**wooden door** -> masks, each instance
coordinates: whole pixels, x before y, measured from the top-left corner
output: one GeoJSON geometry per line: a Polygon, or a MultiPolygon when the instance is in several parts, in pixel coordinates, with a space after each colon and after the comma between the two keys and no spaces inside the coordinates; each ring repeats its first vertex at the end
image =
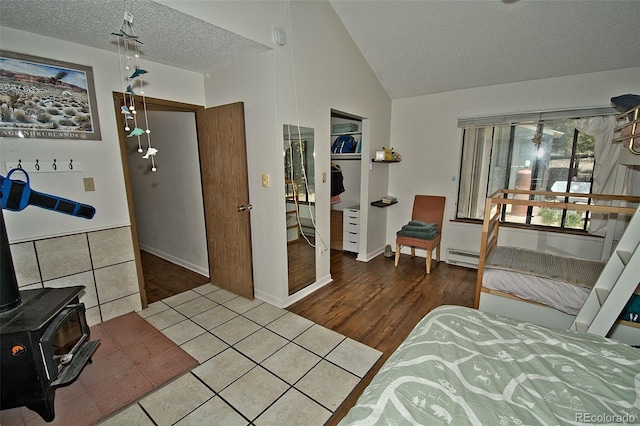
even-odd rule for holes
{"type": "Polygon", "coordinates": [[[250,223],[250,211],[244,113],[243,102],[198,110],[196,115],[205,218],[208,249],[210,278],[213,284],[239,295],[250,299],[254,297],[250,223]]]}

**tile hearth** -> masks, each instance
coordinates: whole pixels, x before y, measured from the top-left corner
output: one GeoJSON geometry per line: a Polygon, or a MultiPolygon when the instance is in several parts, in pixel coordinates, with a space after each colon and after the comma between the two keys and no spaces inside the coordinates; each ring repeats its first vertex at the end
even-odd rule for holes
{"type": "Polygon", "coordinates": [[[106,426],[128,424],[151,425],[188,424],[261,425],[323,425],[380,357],[381,352],[314,323],[302,317],[259,300],[250,301],[211,284],[210,283],[150,305],[138,314],[198,361],[199,365],[175,380],[145,396],[100,424],[106,426]]]}

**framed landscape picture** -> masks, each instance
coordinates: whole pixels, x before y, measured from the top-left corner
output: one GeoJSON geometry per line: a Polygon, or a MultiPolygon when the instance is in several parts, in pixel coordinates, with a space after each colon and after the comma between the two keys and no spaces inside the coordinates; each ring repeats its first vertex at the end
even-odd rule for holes
{"type": "Polygon", "coordinates": [[[82,140],[101,140],[95,94],[92,67],[0,50],[0,137],[82,140]]]}

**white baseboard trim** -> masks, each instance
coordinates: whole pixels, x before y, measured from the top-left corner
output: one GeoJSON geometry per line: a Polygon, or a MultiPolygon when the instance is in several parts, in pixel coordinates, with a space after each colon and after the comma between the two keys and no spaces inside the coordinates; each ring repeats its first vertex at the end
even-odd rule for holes
{"type": "Polygon", "coordinates": [[[197,273],[206,277],[210,277],[208,268],[203,268],[199,266],[192,263],[169,254],[145,245],[140,244],[140,249],[170,262],[178,265],[197,273]]]}
{"type": "Polygon", "coordinates": [[[263,301],[279,308],[283,308],[283,302],[275,298],[270,294],[265,293],[258,290],[254,290],[254,296],[255,298],[263,301]]]}
{"type": "Polygon", "coordinates": [[[356,260],[360,261],[367,262],[371,260],[377,256],[383,253],[384,253],[385,247],[383,246],[373,251],[368,253],[364,256],[361,256],[360,253],[356,259],[356,260]]]}
{"type": "Polygon", "coordinates": [[[318,280],[313,284],[308,286],[288,297],[284,301],[284,308],[298,301],[311,294],[317,290],[334,281],[333,280],[330,275],[328,275],[318,280]]]}
{"type": "Polygon", "coordinates": [[[295,293],[283,299],[278,299],[269,294],[256,290],[255,291],[254,296],[257,298],[280,308],[285,308],[311,294],[317,290],[334,281],[329,274],[314,283],[295,293]]]}

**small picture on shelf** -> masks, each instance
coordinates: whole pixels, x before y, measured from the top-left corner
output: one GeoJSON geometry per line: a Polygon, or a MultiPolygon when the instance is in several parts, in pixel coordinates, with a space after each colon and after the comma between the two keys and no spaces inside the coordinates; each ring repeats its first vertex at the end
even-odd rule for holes
{"type": "Polygon", "coordinates": [[[375,152],[375,156],[374,161],[385,161],[385,151],[383,150],[378,150],[375,152]]]}

